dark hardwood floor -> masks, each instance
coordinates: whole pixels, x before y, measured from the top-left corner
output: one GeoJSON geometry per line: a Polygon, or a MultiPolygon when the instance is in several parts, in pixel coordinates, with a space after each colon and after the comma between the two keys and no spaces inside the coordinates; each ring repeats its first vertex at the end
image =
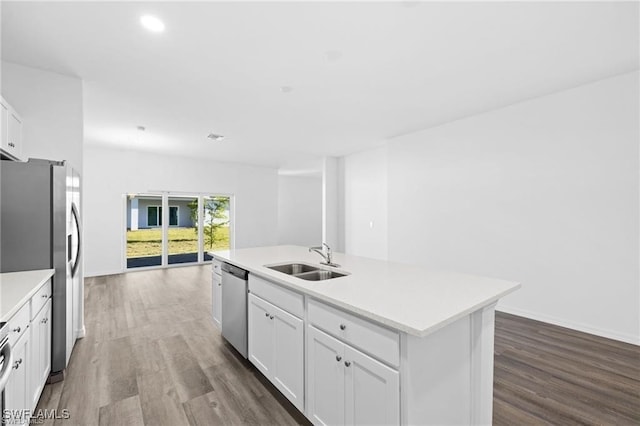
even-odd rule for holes
{"type": "MultiPolygon", "coordinates": [[[[220,333],[212,324],[210,302],[211,269],[208,265],[131,273],[86,279],[85,306],[87,337],[76,342],[65,381],[45,386],[38,409],[67,408],[71,418],[55,420],[55,425],[178,425],[257,424],[272,425],[307,424],[306,419],[245,360],[238,356],[233,348],[221,339],[220,333]]],[[[494,425],[553,424],[640,424],[640,351],[638,347],[596,337],[514,316],[498,313],[496,323],[496,345],[494,399],[494,425]]]]}
{"type": "Polygon", "coordinates": [[[496,313],[494,392],[494,425],[552,424],[557,425],[640,425],[640,347],[512,315],[496,313]]]}

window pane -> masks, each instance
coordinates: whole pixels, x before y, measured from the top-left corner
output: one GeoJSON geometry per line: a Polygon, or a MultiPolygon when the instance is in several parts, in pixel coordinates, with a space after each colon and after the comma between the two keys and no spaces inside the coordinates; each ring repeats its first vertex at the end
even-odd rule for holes
{"type": "Polygon", "coordinates": [[[127,245],[126,249],[127,257],[127,268],[133,268],[153,266],[159,266],[162,262],[162,230],[158,226],[159,209],[158,207],[161,203],[161,197],[146,195],[132,195],[127,197],[127,228],[126,232],[127,240],[127,245]]]}
{"type": "Polygon", "coordinates": [[[170,216],[169,225],[172,226],[178,226],[178,215],[179,207],[175,206],[169,206],[170,210],[169,214],[170,216]]]}
{"type": "Polygon", "coordinates": [[[199,245],[197,224],[198,224],[198,197],[169,197],[169,223],[170,227],[168,230],[168,264],[198,262],[198,249],[199,245]]]}
{"type": "Polygon", "coordinates": [[[158,226],[158,207],[154,206],[147,206],[147,226],[149,227],[154,226],[158,226]]]}

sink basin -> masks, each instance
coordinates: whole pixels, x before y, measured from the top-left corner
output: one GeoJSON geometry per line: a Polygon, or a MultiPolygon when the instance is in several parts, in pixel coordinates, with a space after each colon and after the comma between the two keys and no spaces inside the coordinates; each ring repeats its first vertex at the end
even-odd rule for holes
{"type": "Polygon", "coordinates": [[[267,268],[299,278],[310,281],[321,281],[329,279],[342,277],[350,274],[347,273],[326,269],[303,263],[287,263],[289,264],[265,265],[267,268]]]}
{"type": "Polygon", "coordinates": [[[294,275],[298,278],[311,281],[319,281],[346,276],[347,274],[334,271],[327,270],[321,269],[317,269],[319,270],[294,275]]]}
{"type": "Polygon", "coordinates": [[[310,265],[297,263],[293,263],[291,264],[286,264],[270,266],[266,266],[269,268],[286,274],[293,275],[314,271],[318,271],[320,268],[315,267],[310,265]]]}

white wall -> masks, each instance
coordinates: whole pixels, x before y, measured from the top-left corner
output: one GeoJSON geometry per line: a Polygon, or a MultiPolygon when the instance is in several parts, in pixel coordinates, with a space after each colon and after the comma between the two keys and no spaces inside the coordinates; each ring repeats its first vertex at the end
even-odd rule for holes
{"type": "Polygon", "coordinates": [[[342,165],[344,177],[344,238],[345,252],[356,255],[386,260],[388,256],[387,201],[387,146],[365,151],[345,157],[342,165]]]}
{"type": "Polygon", "coordinates": [[[23,120],[23,155],[25,159],[33,157],[55,160],[65,160],[81,173],[83,162],[83,98],[82,81],[76,78],[2,61],[1,66],[2,95],[18,112],[23,120]]]}
{"type": "Polygon", "coordinates": [[[235,247],[239,248],[277,244],[277,232],[278,178],[276,169],[249,166],[120,150],[91,146],[87,146],[84,153],[85,167],[85,270],[87,276],[117,273],[123,271],[125,219],[124,194],[135,192],[162,191],[233,194],[235,199],[235,247]]]}
{"type": "MultiPolygon", "coordinates": [[[[388,258],[392,260],[519,281],[523,288],[502,300],[499,309],[601,335],[640,344],[639,225],[639,72],[633,72],[392,139],[387,146],[388,200],[388,258]]],[[[375,205],[385,202],[376,192],[362,183],[374,178],[373,164],[385,164],[384,152],[356,154],[345,159],[345,188],[362,197],[361,205],[375,205]]],[[[345,210],[347,252],[364,253],[369,236],[362,228],[371,215],[352,207],[345,210]]],[[[382,244],[384,236],[376,235],[376,244],[382,244]]]]}
{"type": "Polygon", "coordinates": [[[289,244],[305,246],[312,246],[319,245],[322,241],[322,177],[298,176],[278,176],[278,244],[289,244]]]}

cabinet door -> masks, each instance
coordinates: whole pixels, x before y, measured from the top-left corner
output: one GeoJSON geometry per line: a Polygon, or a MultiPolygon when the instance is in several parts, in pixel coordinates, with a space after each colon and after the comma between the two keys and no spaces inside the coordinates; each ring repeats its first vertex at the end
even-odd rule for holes
{"type": "Polygon", "coordinates": [[[315,425],[340,425],[345,423],[345,406],[344,357],[345,345],[321,331],[310,325],[307,329],[307,361],[307,385],[308,411],[307,416],[315,425]]]}
{"type": "Polygon", "coordinates": [[[51,365],[51,300],[48,300],[33,320],[31,324],[31,335],[30,340],[31,346],[30,350],[31,354],[30,359],[30,408],[35,409],[49,374],[51,365]]]}
{"type": "Polygon", "coordinates": [[[22,153],[21,135],[22,129],[22,123],[19,118],[9,109],[8,116],[8,134],[7,151],[17,158],[20,158],[22,153]]]}
{"type": "Polygon", "coordinates": [[[43,357],[43,367],[41,379],[41,383],[43,388],[51,371],[52,333],[52,302],[50,298],[42,311],[46,311],[44,318],[43,336],[41,338],[41,353],[43,357]]]}
{"type": "Polygon", "coordinates": [[[274,353],[273,340],[273,333],[275,313],[275,307],[262,299],[250,293],[248,299],[248,349],[249,361],[253,363],[267,378],[271,379],[274,353]]]}
{"type": "Polygon", "coordinates": [[[212,309],[213,321],[216,326],[221,330],[221,317],[222,305],[221,296],[222,298],[221,289],[221,276],[213,273],[212,284],[212,309]]]}
{"type": "Polygon", "coordinates": [[[8,148],[8,108],[4,103],[0,103],[0,125],[1,145],[2,149],[7,150],[8,148]]]}
{"type": "Polygon", "coordinates": [[[346,424],[353,425],[392,424],[399,424],[399,372],[394,370],[351,347],[345,345],[345,418],[346,424]]]}
{"type": "Polygon", "coordinates": [[[277,307],[273,306],[275,313],[273,320],[273,346],[274,352],[272,372],[273,375],[271,379],[274,384],[300,411],[304,411],[304,342],[303,321],[277,307]]]}
{"type": "Polygon", "coordinates": [[[29,342],[30,333],[27,330],[18,341],[13,349],[14,353],[13,369],[4,391],[5,395],[5,410],[10,410],[2,414],[9,417],[9,422],[6,424],[28,424],[29,418],[27,411],[30,409],[30,396],[29,372],[30,364],[28,359],[30,347],[29,342]]]}

